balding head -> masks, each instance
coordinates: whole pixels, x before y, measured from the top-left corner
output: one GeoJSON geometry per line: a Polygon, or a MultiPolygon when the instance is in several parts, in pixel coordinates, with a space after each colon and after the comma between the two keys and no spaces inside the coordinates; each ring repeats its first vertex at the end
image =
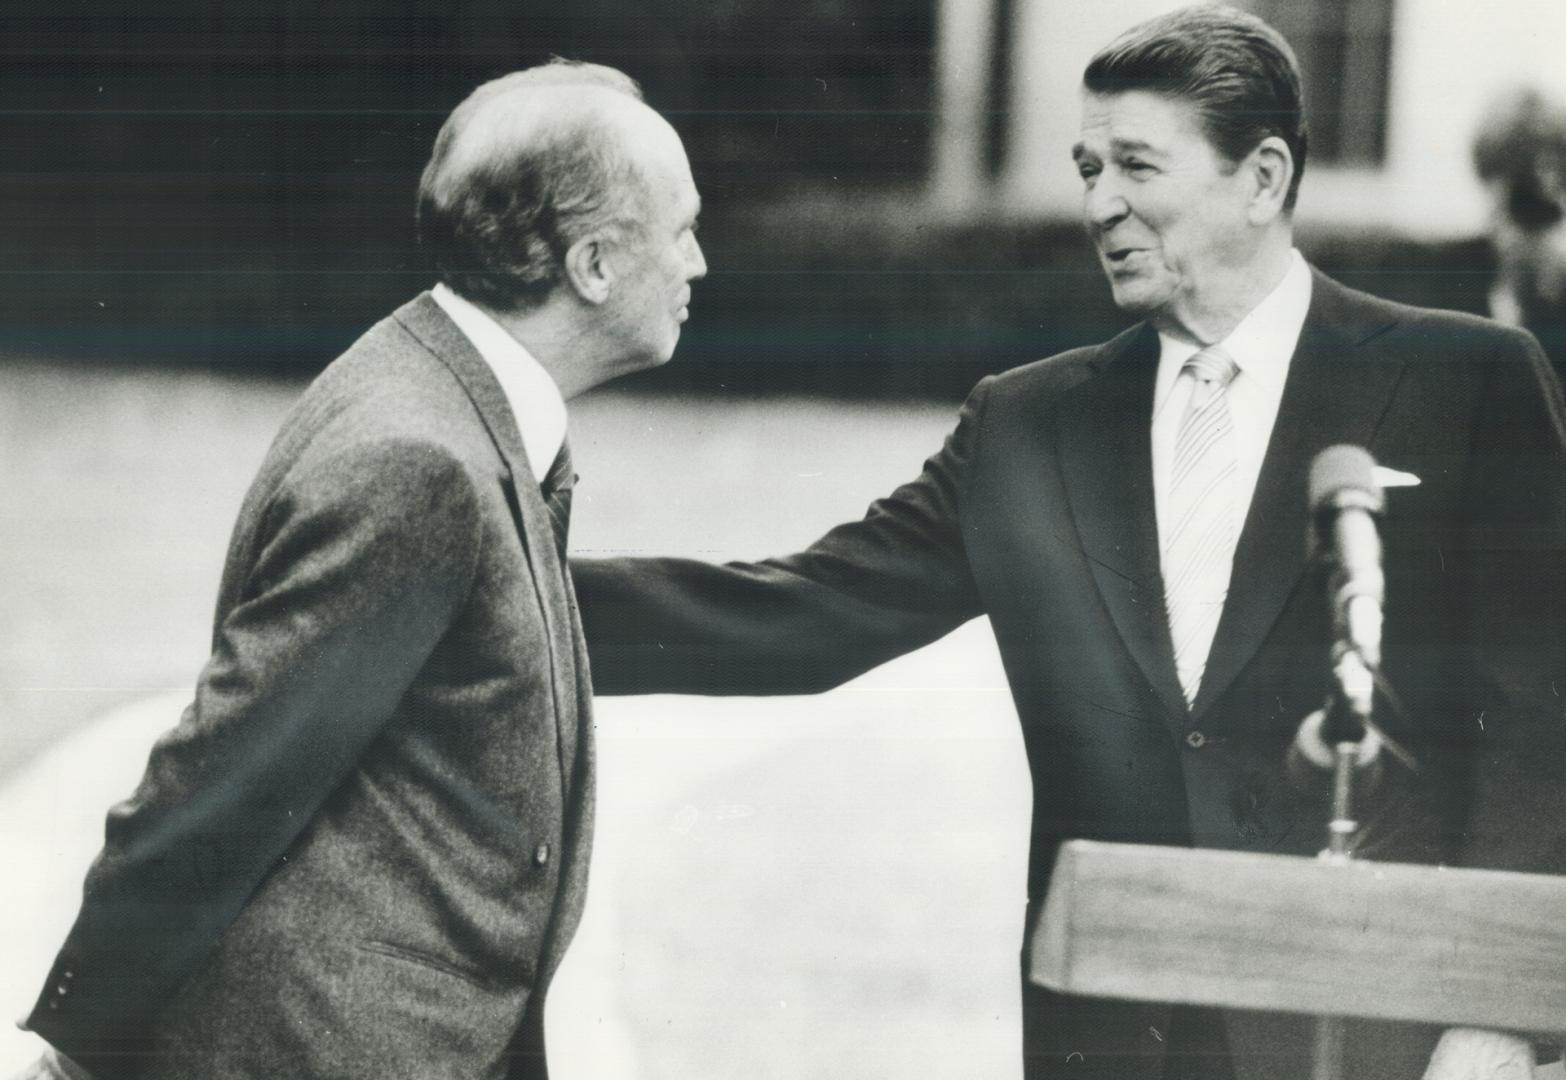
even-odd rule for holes
{"type": "Polygon", "coordinates": [[[441,129],[420,183],[417,221],[421,245],[430,253],[443,281],[461,295],[498,311],[525,310],[541,302],[562,279],[566,251],[585,235],[625,233],[636,228],[645,191],[634,150],[640,134],[668,125],[643,103],[635,82],[614,68],[560,61],[508,75],[480,86],[456,108],[441,129]]]}

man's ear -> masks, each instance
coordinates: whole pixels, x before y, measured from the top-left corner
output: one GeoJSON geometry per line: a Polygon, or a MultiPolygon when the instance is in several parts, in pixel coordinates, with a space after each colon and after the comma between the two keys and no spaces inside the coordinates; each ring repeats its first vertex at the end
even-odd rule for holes
{"type": "Polygon", "coordinates": [[[1252,150],[1245,162],[1247,173],[1255,181],[1249,211],[1251,223],[1259,225],[1268,223],[1284,212],[1284,206],[1294,171],[1292,155],[1285,141],[1277,136],[1268,136],[1252,150]]]}
{"type": "Polygon", "coordinates": [[[601,234],[594,233],[579,239],[567,250],[564,261],[565,280],[577,295],[586,302],[595,305],[603,304],[609,297],[615,278],[615,268],[610,257],[610,242],[601,234]]]}

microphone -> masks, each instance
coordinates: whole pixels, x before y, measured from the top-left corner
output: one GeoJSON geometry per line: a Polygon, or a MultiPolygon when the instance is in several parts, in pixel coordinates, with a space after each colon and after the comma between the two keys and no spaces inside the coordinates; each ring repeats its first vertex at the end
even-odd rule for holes
{"type": "MultiPolygon", "coordinates": [[[[1371,454],[1357,446],[1339,445],[1324,449],[1313,461],[1309,481],[1309,507],[1312,520],[1311,551],[1331,568],[1328,586],[1339,653],[1355,653],[1367,668],[1376,669],[1380,662],[1383,602],[1385,590],[1378,519],[1386,503],[1371,454]]],[[[1346,688],[1346,692],[1358,697],[1355,690],[1346,688]]],[[[1355,676],[1353,682],[1368,682],[1355,676]]]]}
{"type": "Polygon", "coordinates": [[[1331,786],[1337,745],[1355,744],[1354,768],[1369,789],[1379,781],[1381,741],[1369,723],[1374,697],[1373,667],[1379,663],[1384,585],[1378,517],[1385,504],[1370,453],[1356,446],[1340,445],[1327,448],[1315,457],[1309,474],[1308,503],[1311,524],[1307,538],[1308,558],[1329,568],[1328,595],[1334,622],[1333,658],[1336,689],[1325,706],[1304,720],[1288,753],[1287,771],[1298,789],[1309,791],[1331,786]]]}
{"type": "Polygon", "coordinates": [[[1418,763],[1371,721],[1380,659],[1385,587],[1379,519],[1386,502],[1375,461],[1365,449],[1350,445],[1336,445],[1323,450],[1313,461],[1309,476],[1308,501],[1311,524],[1307,539],[1309,559],[1329,569],[1327,585],[1334,626],[1333,658],[1336,689],[1324,707],[1305,718],[1290,749],[1286,766],[1293,783],[1304,791],[1320,790],[1325,780],[1333,792],[1334,820],[1329,827],[1335,851],[1347,852],[1348,837],[1355,827],[1349,812],[1351,791],[1357,786],[1364,793],[1378,786],[1382,773],[1381,751],[1384,747],[1414,772],[1418,763]]]}

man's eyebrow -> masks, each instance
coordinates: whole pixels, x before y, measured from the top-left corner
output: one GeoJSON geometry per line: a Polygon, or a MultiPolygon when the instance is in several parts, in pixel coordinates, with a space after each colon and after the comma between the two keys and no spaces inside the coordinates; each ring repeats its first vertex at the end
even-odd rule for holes
{"type": "MultiPolygon", "coordinates": [[[[1155,154],[1159,152],[1155,146],[1143,140],[1125,139],[1118,138],[1112,140],[1110,144],[1111,153],[1128,153],[1155,154]]],[[[1087,148],[1084,143],[1079,142],[1073,146],[1071,153],[1073,160],[1078,161],[1087,156],[1095,156],[1087,148]]]]}
{"type": "Polygon", "coordinates": [[[1142,140],[1114,139],[1111,143],[1112,149],[1119,152],[1156,153],[1156,148],[1151,144],[1142,140]]]}

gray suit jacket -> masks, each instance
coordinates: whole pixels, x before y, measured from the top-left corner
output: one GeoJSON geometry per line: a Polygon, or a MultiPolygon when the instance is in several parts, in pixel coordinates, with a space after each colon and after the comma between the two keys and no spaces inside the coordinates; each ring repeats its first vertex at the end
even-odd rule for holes
{"type": "Polygon", "coordinates": [[[83,906],[28,1024],[98,1074],[152,1077],[497,1077],[540,1073],[541,1046],[520,1050],[519,1030],[538,1031],[543,994],[581,915],[589,857],[593,786],[588,670],[569,580],[510,408],[486,364],[427,294],[373,328],[308,389],[285,422],[245,500],[231,542],[217,605],[213,652],[182,721],[157,743],[136,793],[110,811],[105,845],[86,879],[83,906]]]}

